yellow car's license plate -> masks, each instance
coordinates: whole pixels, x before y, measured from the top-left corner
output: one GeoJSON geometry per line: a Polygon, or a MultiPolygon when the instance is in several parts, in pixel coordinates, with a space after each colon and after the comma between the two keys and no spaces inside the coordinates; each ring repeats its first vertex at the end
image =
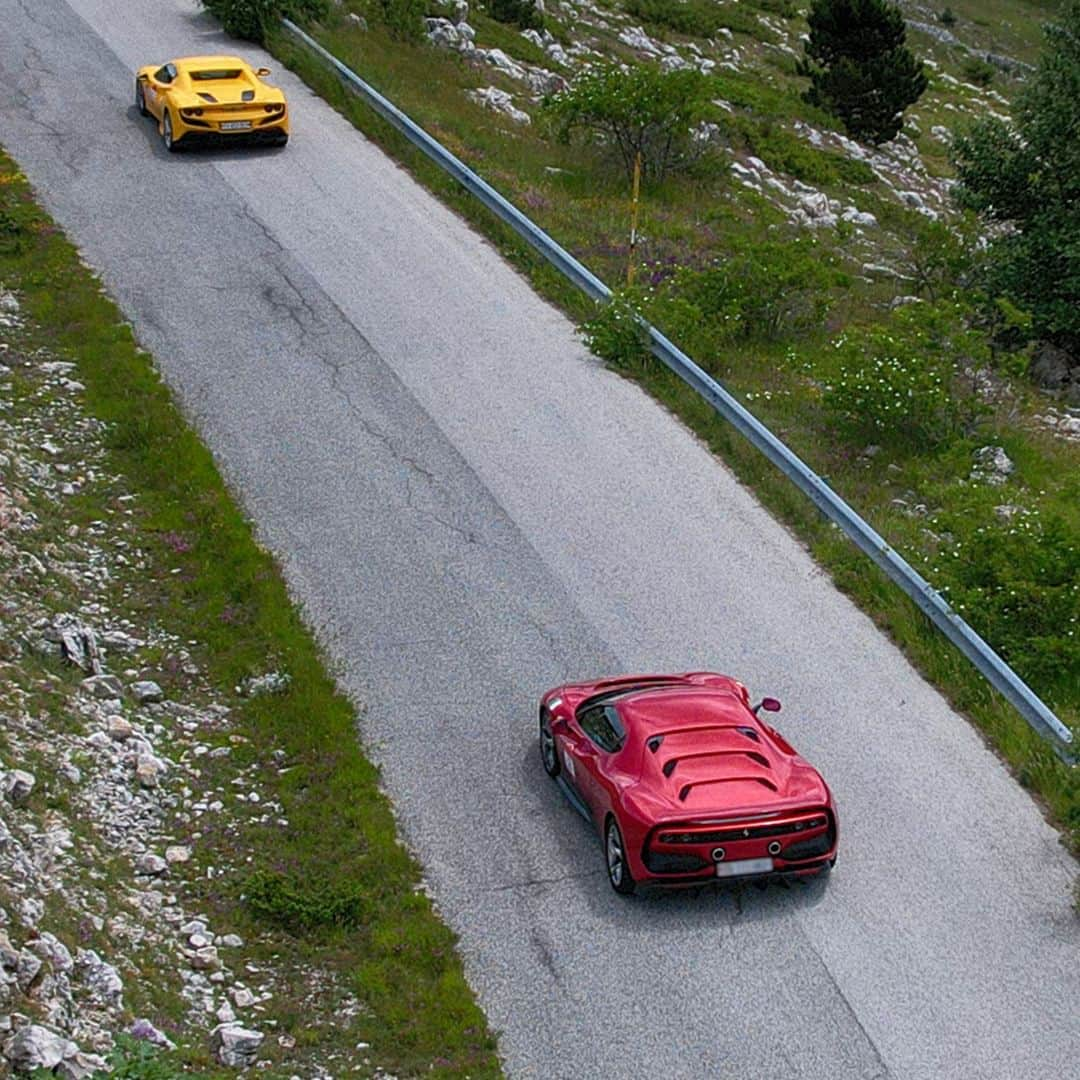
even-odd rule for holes
{"type": "Polygon", "coordinates": [[[220,126],[222,130],[243,130],[251,128],[251,121],[244,121],[226,121],[221,123],[220,126]]]}
{"type": "Polygon", "coordinates": [[[731,877],[745,875],[771,873],[774,868],[774,862],[771,857],[740,860],[729,862],[717,862],[716,867],[716,876],[721,877],[731,877]]]}

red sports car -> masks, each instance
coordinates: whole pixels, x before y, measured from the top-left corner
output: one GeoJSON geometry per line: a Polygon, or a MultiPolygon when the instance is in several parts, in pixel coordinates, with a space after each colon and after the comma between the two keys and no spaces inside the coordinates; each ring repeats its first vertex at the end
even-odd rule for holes
{"type": "Polygon", "coordinates": [[[630,894],[638,884],[690,885],[718,879],[789,875],[807,877],[823,873],[836,862],[838,831],[835,805],[824,779],[757,713],[778,711],[781,703],[769,697],[751,707],[747,688],[732,678],[707,671],[676,675],[642,675],[560,686],[542,696],[539,711],[540,750],[545,770],[603,837],[608,879],[617,893],[630,894]]]}

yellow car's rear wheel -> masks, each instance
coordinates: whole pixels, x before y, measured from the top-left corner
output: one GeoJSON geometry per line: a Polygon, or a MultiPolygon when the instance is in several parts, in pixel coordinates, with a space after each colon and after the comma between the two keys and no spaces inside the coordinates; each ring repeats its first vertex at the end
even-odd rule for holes
{"type": "Polygon", "coordinates": [[[172,120],[168,108],[163,112],[162,123],[162,141],[167,151],[174,154],[180,150],[179,142],[173,136],[172,120]]]}
{"type": "Polygon", "coordinates": [[[144,88],[140,80],[136,80],[135,89],[135,101],[136,107],[140,115],[144,117],[149,115],[149,110],[146,108],[144,88]]]}

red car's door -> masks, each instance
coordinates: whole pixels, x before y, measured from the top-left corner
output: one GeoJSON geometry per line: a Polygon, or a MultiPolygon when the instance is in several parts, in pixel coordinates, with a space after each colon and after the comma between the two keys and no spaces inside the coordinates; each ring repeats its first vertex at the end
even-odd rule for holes
{"type": "Polygon", "coordinates": [[[611,754],[619,749],[622,739],[617,720],[613,723],[611,706],[597,705],[584,710],[573,720],[567,724],[567,750],[573,757],[574,786],[599,823],[609,804],[607,787],[602,778],[611,754]]]}

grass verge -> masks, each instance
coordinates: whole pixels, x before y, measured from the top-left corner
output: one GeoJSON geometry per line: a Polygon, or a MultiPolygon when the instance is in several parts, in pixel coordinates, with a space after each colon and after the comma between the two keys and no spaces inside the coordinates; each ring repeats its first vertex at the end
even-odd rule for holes
{"type": "MultiPolygon", "coordinates": [[[[494,1077],[501,1075],[493,1039],[466,983],[452,933],[440,921],[423,889],[418,867],[398,840],[391,809],[379,786],[379,775],[358,746],[355,707],[336,690],[317,645],[292,604],[275,561],[260,545],[225,487],[209,453],[183,419],[152,362],[74,249],[34,201],[31,189],[10,158],[0,152],[0,281],[19,294],[34,346],[76,362],[88,412],[105,423],[108,466],[140,494],[130,519],[133,538],[151,555],[149,568],[134,574],[116,601],[130,617],[162,625],[189,642],[210,682],[232,708],[233,766],[243,763],[267,800],[281,804],[289,827],[272,831],[242,824],[208,832],[200,844],[215,864],[235,869],[191,884],[196,900],[213,919],[245,932],[266,968],[330,971],[360,1004],[352,1018],[310,1010],[311,986],[296,985],[280,995],[267,1015],[296,1036],[298,1054],[317,1047],[319,1062],[331,1061],[365,1042],[378,1065],[401,1075],[494,1077]],[[270,668],[289,672],[288,693],[244,699],[230,689],[270,668]]],[[[79,508],[85,521],[113,512],[106,495],[79,508]]],[[[171,673],[163,658],[160,679],[168,690],[171,673]]],[[[215,781],[212,760],[203,776],[207,786],[215,781]]],[[[149,1066],[123,1075],[160,1075],[149,1066]]],[[[288,1054],[278,1064],[289,1075],[288,1054]]]]}

